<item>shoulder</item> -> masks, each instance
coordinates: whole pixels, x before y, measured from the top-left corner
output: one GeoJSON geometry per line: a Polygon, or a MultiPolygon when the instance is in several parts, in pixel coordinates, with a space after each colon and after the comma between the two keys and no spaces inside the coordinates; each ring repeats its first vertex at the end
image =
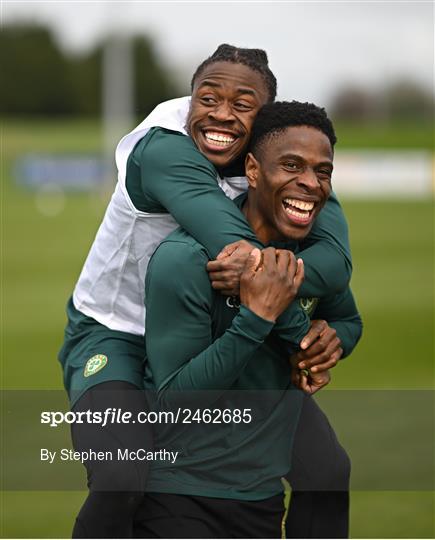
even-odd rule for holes
{"type": "Polygon", "coordinates": [[[159,253],[158,257],[162,257],[162,254],[171,253],[173,261],[175,256],[178,263],[191,262],[193,260],[199,260],[206,263],[210,260],[209,259],[205,248],[188,233],[183,228],[179,227],[166,237],[154,253],[153,258],[159,253]]]}
{"type": "Polygon", "coordinates": [[[321,223],[323,227],[327,224],[333,227],[338,227],[339,225],[347,227],[346,219],[342,208],[336,195],[332,190],[331,194],[327,200],[325,205],[320,212],[315,221],[315,225],[321,223]]]}
{"type": "MultiPolygon", "coordinates": [[[[208,260],[206,250],[184,231],[180,229],[168,236],[156,250],[151,258],[146,276],[145,296],[146,300],[147,313],[151,313],[156,304],[167,309],[189,309],[191,313],[208,312],[212,303],[213,293],[206,268],[208,260]]],[[[167,313],[168,317],[173,314],[167,313]]]]}
{"type": "Polygon", "coordinates": [[[206,167],[215,174],[214,166],[200,153],[193,141],[190,137],[179,132],[173,131],[158,127],[151,129],[148,133],[137,145],[133,151],[133,159],[141,163],[145,162],[149,166],[156,166],[164,169],[168,167],[185,165],[206,167]]]}
{"type": "Polygon", "coordinates": [[[157,280],[164,281],[167,287],[171,283],[180,284],[181,281],[188,283],[199,282],[203,282],[206,277],[206,283],[209,284],[208,276],[206,266],[209,259],[205,248],[184,230],[179,228],[166,237],[164,241],[160,244],[150,259],[147,275],[147,282],[148,286],[157,280]]]}
{"type": "Polygon", "coordinates": [[[340,203],[336,194],[334,191],[331,191],[331,194],[326,202],[326,204],[330,206],[331,207],[340,207],[340,203]]]}

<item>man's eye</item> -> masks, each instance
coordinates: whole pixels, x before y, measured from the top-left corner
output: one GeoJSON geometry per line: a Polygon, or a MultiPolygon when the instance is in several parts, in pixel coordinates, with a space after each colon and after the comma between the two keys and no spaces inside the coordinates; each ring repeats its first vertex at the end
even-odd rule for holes
{"type": "Polygon", "coordinates": [[[215,98],[212,96],[202,96],[200,99],[200,101],[204,104],[208,105],[213,104],[217,103],[216,102],[215,98]]]}
{"type": "Polygon", "coordinates": [[[332,171],[328,170],[319,170],[317,173],[320,178],[321,176],[321,179],[330,180],[332,175],[332,171]]]}
{"type": "Polygon", "coordinates": [[[288,169],[293,170],[297,170],[298,168],[298,164],[294,162],[288,162],[283,165],[288,169]]]}
{"type": "Polygon", "coordinates": [[[239,101],[234,104],[234,105],[238,110],[245,111],[250,110],[253,108],[251,104],[246,102],[241,102],[239,101]]]}

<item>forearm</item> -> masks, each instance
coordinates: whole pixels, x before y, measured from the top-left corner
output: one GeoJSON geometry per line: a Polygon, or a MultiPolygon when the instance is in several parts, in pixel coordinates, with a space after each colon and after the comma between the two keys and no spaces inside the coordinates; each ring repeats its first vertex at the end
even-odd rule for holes
{"type": "Polygon", "coordinates": [[[138,158],[138,162],[141,172],[141,185],[145,197],[151,204],[155,203],[165,208],[184,229],[206,248],[210,258],[214,259],[227,244],[243,239],[262,247],[239,208],[224,193],[217,183],[217,171],[196,148],[189,137],[160,132],[150,134],[150,139],[138,158]]]}
{"type": "Polygon", "coordinates": [[[264,247],[254,234],[243,215],[233,202],[216,186],[216,192],[210,193],[196,202],[189,198],[180,197],[173,200],[168,209],[180,225],[200,243],[205,247],[211,259],[215,259],[222,249],[229,244],[241,240],[246,240],[256,247],[264,247]]]}
{"type": "Polygon", "coordinates": [[[323,298],[342,291],[347,287],[352,273],[352,265],[350,259],[346,257],[337,249],[336,245],[325,240],[321,240],[309,247],[298,253],[298,257],[302,258],[304,262],[305,274],[305,279],[299,292],[299,297],[304,298],[323,298]]]}
{"type": "Polygon", "coordinates": [[[276,335],[285,342],[288,349],[289,355],[300,350],[300,343],[310,328],[310,320],[308,316],[300,306],[298,301],[296,300],[281,314],[277,320],[273,330],[276,335]]]}
{"type": "Polygon", "coordinates": [[[342,357],[348,356],[353,350],[357,344],[362,334],[362,320],[358,311],[354,297],[349,286],[345,291],[330,298],[320,302],[314,313],[313,318],[326,320],[331,328],[335,329],[340,340],[343,351],[342,357]]]}
{"type": "Polygon", "coordinates": [[[346,321],[330,321],[328,325],[335,329],[339,338],[341,341],[341,346],[343,350],[342,358],[349,356],[354,349],[361,337],[362,333],[362,321],[358,313],[354,318],[346,321]]]}
{"type": "MultiPolygon", "coordinates": [[[[160,405],[166,408],[174,408],[187,404],[192,405],[197,398],[201,405],[210,404],[231,387],[244,369],[255,351],[261,346],[273,327],[273,323],[263,319],[242,305],[240,311],[224,334],[195,356],[191,358],[180,367],[168,375],[160,384],[158,388],[158,397],[160,405]]],[[[161,360],[179,355],[179,350],[165,350],[161,356],[161,360]]]]}

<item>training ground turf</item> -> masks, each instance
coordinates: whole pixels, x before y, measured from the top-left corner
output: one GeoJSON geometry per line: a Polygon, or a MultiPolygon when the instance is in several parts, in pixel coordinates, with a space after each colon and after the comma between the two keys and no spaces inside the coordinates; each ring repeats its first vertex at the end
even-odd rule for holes
{"type": "MultiPolygon", "coordinates": [[[[98,132],[93,122],[72,124],[6,123],[3,133],[2,192],[2,373],[3,387],[9,389],[61,389],[61,373],[55,356],[63,338],[64,306],[104,211],[105,199],[97,194],[70,195],[63,201],[56,201],[64,210],[52,217],[44,217],[39,210],[47,201],[37,203],[33,194],[14,187],[11,176],[11,162],[20,152],[51,151],[94,151],[98,145],[98,132]]],[[[354,264],[353,287],[365,325],[364,336],[356,352],[333,371],[331,390],[418,390],[431,388],[433,384],[432,352],[433,348],[433,205],[428,201],[342,201],[350,224],[354,264]]],[[[407,537],[422,538],[434,536],[433,519],[433,493],[428,491],[391,491],[371,490],[369,481],[365,488],[361,482],[352,495],[351,533],[353,537],[407,537]]],[[[68,537],[72,523],[84,496],[82,492],[41,492],[8,492],[3,494],[3,522],[1,535],[8,537],[68,537]]],[[[348,421],[339,410],[334,423],[334,413],[330,419],[345,442],[362,427],[353,423],[352,394],[349,392],[348,421]]],[[[394,454],[390,439],[379,438],[377,452],[394,454]]],[[[422,473],[418,458],[415,462],[415,476],[422,473]]],[[[367,411],[375,421],[373,408],[367,411]]],[[[368,440],[367,453],[374,446],[368,440]]],[[[396,471],[402,474],[399,462],[396,471]]]]}

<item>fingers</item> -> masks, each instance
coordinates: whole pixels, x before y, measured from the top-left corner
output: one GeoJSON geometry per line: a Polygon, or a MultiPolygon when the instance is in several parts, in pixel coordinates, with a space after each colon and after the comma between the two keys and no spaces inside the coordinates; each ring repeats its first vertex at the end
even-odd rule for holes
{"type": "MultiPolygon", "coordinates": [[[[299,369],[313,369],[318,366],[328,363],[329,367],[334,367],[343,353],[341,346],[341,340],[336,336],[335,332],[332,328],[331,339],[325,340],[323,336],[308,349],[300,353],[300,361],[298,365],[299,369]]],[[[321,367],[317,371],[322,371],[321,367]]]]}
{"type": "Polygon", "coordinates": [[[301,358],[300,353],[295,353],[290,356],[289,361],[290,365],[295,369],[299,369],[299,363],[300,363],[302,359],[301,358]]]}
{"type": "Polygon", "coordinates": [[[328,326],[327,322],[323,320],[313,320],[311,324],[311,328],[307,334],[301,342],[300,347],[304,350],[310,347],[321,335],[323,331],[325,331],[328,326]]]}
{"type": "Polygon", "coordinates": [[[331,380],[329,372],[327,371],[324,372],[315,376],[311,375],[312,374],[307,375],[306,372],[302,371],[300,377],[299,388],[309,395],[311,395],[315,393],[327,385],[331,380]]]}
{"type": "Polygon", "coordinates": [[[329,373],[330,372],[326,371],[325,372],[315,375],[311,375],[311,385],[315,392],[326,386],[330,382],[331,378],[329,373]]]}
{"type": "Polygon", "coordinates": [[[218,260],[212,260],[214,261],[209,261],[207,264],[207,270],[209,273],[216,272],[221,272],[226,270],[227,269],[227,265],[226,261],[218,260]]]}
{"type": "Polygon", "coordinates": [[[238,273],[233,270],[222,270],[224,271],[216,272],[209,272],[209,276],[208,276],[211,281],[238,281],[239,277],[238,273]]]}
{"type": "MultiPolygon", "coordinates": [[[[325,350],[324,350],[318,354],[311,357],[301,357],[298,364],[298,368],[303,369],[308,369],[316,371],[315,367],[316,368],[326,363],[331,363],[329,367],[334,367],[342,356],[341,342],[338,338],[325,350]]],[[[321,371],[322,369],[316,370],[321,371]]]]}
{"type": "Polygon", "coordinates": [[[248,261],[252,261],[252,267],[254,268],[254,272],[258,270],[262,263],[262,253],[259,248],[254,248],[250,253],[248,261]]]}
{"type": "Polygon", "coordinates": [[[229,245],[224,248],[220,254],[220,258],[214,261],[207,262],[207,269],[212,286],[216,290],[221,291],[225,294],[231,291],[233,295],[238,295],[240,288],[240,279],[245,267],[249,255],[254,247],[246,241],[242,240],[229,245]]]}
{"type": "MultiPolygon", "coordinates": [[[[335,330],[329,328],[324,334],[307,349],[303,350],[301,353],[301,361],[308,361],[312,363],[310,364],[314,366],[313,359],[317,357],[324,356],[317,363],[324,361],[337,349],[341,346],[341,341],[336,334],[335,330]]],[[[304,369],[305,366],[301,368],[304,369]]]]}
{"type": "Polygon", "coordinates": [[[305,350],[301,356],[301,361],[307,361],[307,365],[309,362],[313,367],[316,363],[315,359],[318,357],[317,364],[320,364],[329,358],[333,352],[334,352],[341,346],[341,342],[340,338],[335,335],[327,340],[321,337],[312,344],[310,348],[305,350]]]}
{"type": "Polygon", "coordinates": [[[261,251],[262,255],[262,264],[265,268],[266,269],[271,270],[276,267],[277,263],[277,250],[271,247],[270,247],[261,251]]]}
{"type": "Polygon", "coordinates": [[[220,260],[231,256],[235,251],[239,250],[248,253],[254,246],[245,240],[239,240],[224,247],[218,255],[216,260],[220,260]]]}
{"type": "Polygon", "coordinates": [[[275,254],[275,258],[278,271],[281,275],[285,275],[290,282],[291,282],[296,290],[297,291],[302,283],[304,278],[303,263],[302,259],[297,260],[292,251],[287,250],[277,249],[275,254]]]}
{"type": "Polygon", "coordinates": [[[292,369],[291,374],[291,381],[294,386],[298,388],[300,387],[300,374],[301,374],[300,370],[296,369],[292,369]]]}
{"type": "Polygon", "coordinates": [[[292,252],[288,250],[277,250],[276,253],[277,266],[280,273],[286,276],[289,281],[295,286],[295,280],[298,270],[298,263],[296,260],[296,258],[292,252]]]}
{"type": "Polygon", "coordinates": [[[227,257],[231,256],[238,247],[241,241],[237,241],[228,245],[223,248],[216,258],[216,262],[227,257]]]}
{"type": "Polygon", "coordinates": [[[312,373],[320,373],[328,370],[336,366],[343,353],[343,349],[340,347],[333,353],[332,353],[328,360],[326,362],[314,365],[313,367],[309,368],[312,373]]]}
{"type": "MultiPolygon", "coordinates": [[[[265,268],[270,269],[277,268],[280,273],[284,273],[287,272],[292,278],[296,276],[296,274],[302,270],[303,264],[302,259],[299,259],[300,263],[296,261],[294,254],[290,250],[277,249],[271,247],[263,249],[260,253],[262,254],[262,264],[265,268]]],[[[257,248],[255,248],[256,252],[257,248]]]]}
{"type": "Polygon", "coordinates": [[[299,388],[308,394],[312,394],[313,393],[311,387],[308,383],[308,379],[307,375],[303,372],[300,372],[299,383],[299,388]]]}
{"type": "Polygon", "coordinates": [[[292,261],[291,259],[295,259],[293,253],[288,250],[278,249],[276,251],[276,261],[278,269],[281,273],[287,272],[288,268],[292,261]]]}
{"type": "Polygon", "coordinates": [[[259,248],[254,248],[251,252],[247,260],[244,271],[245,275],[253,277],[261,264],[262,258],[262,253],[259,248]]]}
{"type": "Polygon", "coordinates": [[[297,258],[297,265],[296,272],[294,276],[294,279],[293,284],[297,291],[298,291],[302,284],[304,280],[304,265],[303,260],[299,258],[298,260],[297,258]]]}
{"type": "MultiPolygon", "coordinates": [[[[280,273],[286,272],[291,280],[298,289],[304,280],[303,265],[302,259],[297,260],[292,252],[288,250],[281,250],[270,247],[261,251],[257,248],[252,249],[252,246],[247,241],[239,241],[225,247],[219,254],[216,260],[207,262],[207,269],[211,281],[221,281],[229,278],[222,273],[230,271],[227,259],[238,250],[242,253],[242,250],[251,249],[249,256],[254,256],[256,263],[256,270],[263,264],[269,271],[276,267],[280,273]]],[[[248,264],[253,264],[253,260],[248,264]]]]}

